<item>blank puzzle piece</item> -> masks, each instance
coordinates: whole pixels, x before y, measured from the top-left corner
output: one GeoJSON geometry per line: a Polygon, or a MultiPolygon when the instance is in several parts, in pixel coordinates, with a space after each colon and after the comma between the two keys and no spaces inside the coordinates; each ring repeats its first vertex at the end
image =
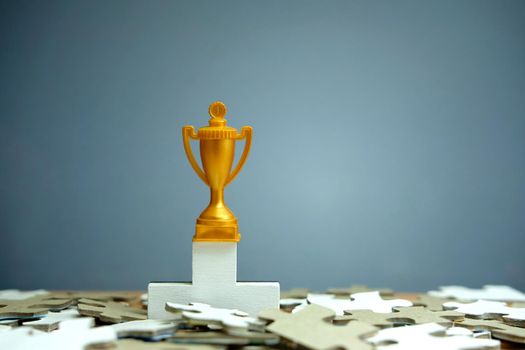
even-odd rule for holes
{"type": "Polygon", "coordinates": [[[310,291],[306,288],[295,288],[287,291],[281,291],[280,295],[280,299],[305,299],[310,291]]]}
{"type": "Polygon", "coordinates": [[[487,285],[480,289],[474,289],[458,286],[441,286],[439,291],[429,291],[428,294],[433,296],[447,298],[451,298],[468,301],[481,300],[479,299],[498,301],[525,301],[525,294],[511,287],[503,285],[487,285]]]}
{"type": "Polygon", "coordinates": [[[206,325],[213,324],[222,326],[229,334],[241,334],[250,331],[264,331],[264,323],[257,319],[249,316],[247,313],[234,309],[215,308],[207,304],[197,303],[192,303],[188,305],[166,302],[166,311],[177,313],[182,313],[182,316],[190,321],[194,324],[202,324],[206,325]]]}
{"type": "Polygon", "coordinates": [[[15,328],[11,331],[4,332],[0,333],[0,348],[12,350],[55,350],[59,349],[78,350],[83,350],[88,346],[97,346],[108,345],[116,340],[116,333],[110,328],[106,327],[92,328],[94,321],[92,318],[80,318],[61,322],[58,330],[50,333],[43,332],[27,327],[23,327],[15,328]]]}
{"type": "Polygon", "coordinates": [[[278,345],[280,340],[279,336],[271,333],[249,332],[241,336],[228,334],[223,332],[215,331],[205,331],[207,332],[191,330],[177,330],[174,336],[168,339],[168,341],[177,343],[194,344],[233,345],[231,346],[247,345],[266,345],[271,346],[278,345]]]}
{"type": "Polygon", "coordinates": [[[284,299],[280,299],[279,304],[281,309],[290,310],[291,308],[292,312],[296,312],[300,310],[305,307],[308,303],[306,298],[303,299],[299,298],[288,298],[284,299]]]}
{"type": "Polygon", "coordinates": [[[508,307],[505,302],[478,300],[478,301],[471,303],[448,302],[443,305],[445,309],[458,311],[464,313],[467,317],[481,319],[501,319],[504,323],[520,327],[525,327],[525,308],[508,307]]]}
{"type": "Polygon", "coordinates": [[[347,311],[348,315],[336,317],[334,321],[335,323],[344,322],[351,320],[356,320],[371,324],[377,327],[384,328],[392,327],[397,324],[412,324],[435,323],[448,327],[453,325],[453,321],[464,319],[464,314],[456,311],[447,311],[433,312],[423,307],[407,307],[405,308],[400,308],[391,313],[378,313],[368,310],[361,310],[347,311]]]}
{"type": "Polygon", "coordinates": [[[32,321],[26,321],[22,323],[24,326],[28,326],[45,332],[49,332],[58,328],[60,322],[71,319],[78,318],[81,316],[76,309],[67,309],[57,312],[49,312],[46,314],[40,319],[32,321]]]}
{"type": "Polygon", "coordinates": [[[148,304],[148,297],[149,299],[148,293],[144,293],[142,294],[141,294],[140,298],[142,305],[147,306],[148,304]]]}
{"type": "Polygon", "coordinates": [[[374,336],[367,340],[375,345],[377,350],[413,350],[417,349],[434,350],[458,350],[475,349],[479,350],[500,349],[500,341],[489,339],[481,339],[470,336],[461,335],[447,336],[445,327],[439,325],[435,323],[427,323],[418,325],[390,328],[381,330],[374,336]]]}
{"type": "MultiPolygon", "coordinates": [[[[47,333],[27,327],[19,327],[13,328],[0,332],[0,349],[19,350],[23,350],[27,349],[29,350],[29,346],[35,345],[35,341],[33,338],[39,335],[47,333]]],[[[36,350],[40,348],[35,347],[36,350]]]]}
{"type": "Polygon", "coordinates": [[[493,338],[495,338],[512,342],[525,344],[525,328],[511,326],[496,320],[482,320],[465,318],[461,321],[455,323],[455,326],[461,327],[465,327],[469,329],[476,330],[486,330],[491,332],[493,338]]]}
{"type": "Polygon", "coordinates": [[[132,321],[114,324],[108,327],[113,328],[119,338],[135,337],[136,338],[144,338],[154,340],[170,336],[174,333],[177,326],[175,322],[167,320],[156,320],[148,319],[146,320],[132,321]]]}
{"type": "Polygon", "coordinates": [[[358,321],[353,321],[341,326],[331,324],[330,320],[335,316],[333,311],[318,305],[308,305],[300,311],[296,313],[287,313],[278,309],[264,310],[259,314],[259,318],[273,322],[265,328],[271,332],[313,350],[324,350],[338,348],[350,350],[369,350],[373,347],[362,339],[372,334],[378,329],[374,326],[358,321]]]}
{"type": "Polygon", "coordinates": [[[443,309],[443,304],[447,302],[451,301],[451,299],[439,297],[434,296],[426,294],[420,294],[414,302],[414,305],[419,306],[424,306],[428,309],[432,311],[442,311],[443,309]]]}
{"type": "Polygon", "coordinates": [[[345,288],[329,288],[327,291],[328,294],[332,294],[345,296],[349,296],[353,294],[359,293],[368,292],[378,291],[380,295],[385,296],[393,296],[394,292],[390,289],[371,289],[365,285],[352,285],[352,286],[345,288]]]}
{"type": "Polygon", "coordinates": [[[96,317],[102,321],[110,323],[118,323],[127,321],[142,320],[147,319],[147,311],[142,309],[131,307],[117,302],[109,301],[102,301],[86,299],[80,299],[77,305],[80,315],[96,317]]]}
{"type": "Polygon", "coordinates": [[[474,332],[473,332],[467,328],[461,327],[451,327],[446,329],[446,335],[453,336],[458,336],[456,335],[465,336],[470,336],[474,337],[474,332]]]}
{"type": "Polygon", "coordinates": [[[37,290],[23,291],[16,289],[8,289],[6,290],[0,290],[0,300],[22,300],[37,296],[44,295],[50,293],[46,290],[41,289],[37,290]]]}
{"type": "Polygon", "coordinates": [[[279,304],[281,309],[289,310],[293,310],[295,308],[299,308],[295,311],[299,311],[303,307],[307,305],[307,301],[306,299],[309,293],[308,289],[304,288],[297,288],[287,291],[281,292],[279,304]]]}
{"type": "Polygon", "coordinates": [[[392,312],[394,307],[409,307],[413,305],[410,301],[402,299],[390,299],[388,300],[382,299],[378,291],[371,292],[367,292],[352,294],[350,298],[336,298],[335,295],[327,294],[310,294],[307,301],[311,304],[316,304],[331,309],[339,316],[344,315],[344,310],[370,310],[379,313],[388,313],[392,312]]]}
{"type": "Polygon", "coordinates": [[[116,347],[112,347],[111,350],[222,350],[225,348],[221,346],[206,345],[186,344],[176,344],[163,342],[161,343],[149,342],[145,342],[138,340],[128,339],[123,340],[116,341],[116,347]]]}
{"type": "Polygon", "coordinates": [[[1,319],[0,317],[0,326],[18,326],[18,322],[19,320],[18,318],[14,319],[1,319]]]}
{"type": "Polygon", "coordinates": [[[51,292],[51,296],[54,298],[65,299],[75,299],[73,300],[86,299],[104,301],[126,301],[128,302],[139,298],[139,295],[137,293],[128,291],[58,291],[56,292],[51,292]]]}
{"type": "Polygon", "coordinates": [[[74,302],[70,299],[56,299],[50,298],[48,294],[38,295],[26,299],[0,300],[0,319],[26,317],[45,314],[49,311],[58,311],[68,307],[74,302]]]}

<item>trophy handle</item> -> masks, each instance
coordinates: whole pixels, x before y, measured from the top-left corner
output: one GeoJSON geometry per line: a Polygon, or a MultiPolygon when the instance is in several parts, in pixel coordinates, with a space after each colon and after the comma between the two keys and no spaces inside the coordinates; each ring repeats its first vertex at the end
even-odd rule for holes
{"type": "Polygon", "coordinates": [[[226,186],[238,175],[244,165],[250,150],[252,141],[252,133],[253,129],[249,126],[245,126],[241,128],[241,133],[237,134],[234,139],[237,140],[241,140],[246,139],[244,149],[237,165],[227,179],[224,186],[226,186]]]}
{"type": "Polygon", "coordinates": [[[196,134],[193,126],[184,126],[182,130],[183,142],[186,155],[189,162],[193,169],[204,183],[209,186],[209,184],[205,174],[198,164],[193,154],[190,143],[190,139],[197,140],[199,136],[196,134]]]}

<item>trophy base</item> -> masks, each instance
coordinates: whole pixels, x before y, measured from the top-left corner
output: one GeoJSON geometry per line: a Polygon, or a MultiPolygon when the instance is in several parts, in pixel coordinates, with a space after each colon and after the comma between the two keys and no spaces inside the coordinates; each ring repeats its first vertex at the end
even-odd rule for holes
{"type": "Polygon", "coordinates": [[[215,242],[209,243],[194,242],[192,253],[192,282],[150,282],[148,289],[148,319],[172,319],[176,316],[165,309],[167,302],[182,304],[195,303],[205,303],[214,307],[241,310],[255,317],[263,310],[270,309],[279,309],[280,287],[279,282],[237,282],[237,243],[231,242],[215,242]]]}
{"type": "Polygon", "coordinates": [[[238,231],[238,227],[236,222],[222,226],[217,226],[201,224],[197,223],[196,226],[195,234],[193,238],[193,242],[240,242],[241,237],[238,231]]]}

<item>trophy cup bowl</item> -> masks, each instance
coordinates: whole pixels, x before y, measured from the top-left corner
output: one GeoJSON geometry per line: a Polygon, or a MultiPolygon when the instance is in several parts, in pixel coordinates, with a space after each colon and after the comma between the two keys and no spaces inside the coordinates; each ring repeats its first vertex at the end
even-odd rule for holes
{"type": "Polygon", "coordinates": [[[204,183],[210,187],[210,202],[197,219],[195,234],[193,240],[195,242],[217,241],[226,242],[240,242],[240,236],[236,217],[224,202],[224,189],[238,174],[242,168],[250,151],[252,135],[252,127],[244,126],[239,134],[235,128],[227,126],[224,117],[226,113],[226,106],[218,100],[210,105],[209,110],[210,117],[209,126],[199,128],[196,134],[193,126],[184,126],[182,130],[185,151],[191,166],[204,183]],[[246,140],[243,152],[236,167],[231,171],[235,153],[235,141],[246,140]],[[199,166],[193,154],[190,143],[190,139],[199,140],[202,170],[199,166]]]}

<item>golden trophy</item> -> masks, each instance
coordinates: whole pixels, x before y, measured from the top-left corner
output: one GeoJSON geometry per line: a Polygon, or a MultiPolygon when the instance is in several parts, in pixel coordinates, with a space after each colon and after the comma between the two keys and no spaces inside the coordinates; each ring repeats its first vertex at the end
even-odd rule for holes
{"type": "Polygon", "coordinates": [[[250,150],[252,138],[252,128],[248,126],[243,126],[240,133],[234,128],[228,126],[224,117],[227,111],[224,103],[218,101],[211,104],[208,111],[210,116],[209,125],[198,129],[197,134],[192,126],[186,126],[182,127],[182,133],[185,152],[190,164],[201,180],[210,188],[211,196],[209,205],[200,215],[197,220],[195,234],[193,238],[193,242],[236,242],[241,241],[236,217],[224,202],[224,189],[239,173],[244,165],[250,150]],[[246,139],[244,148],[238,163],[232,171],[232,166],[234,158],[236,141],[246,139]],[[200,140],[200,156],[202,164],[202,170],[199,166],[193,154],[189,139],[200,140]]]}
{"type": "Polygon", "coordinates": [[[202,181],[210,188],[211,196],[209,204],[197,219],[195,233],[192,244],[192,282],[151,282],[148,287],[148,319],[172,319],[174,315],[166,310],[166,302],[181,304],[196,303],[210,304],[214,307],[243,310],[255,318],[262,310],[279,309],[280,286],[278,282],[237,282],[237,250],[240,237],[238,231],[237,220],[224,201],[224,189],[238,175],[246,161],[250,150],[252,138],[252,128],[248,126],[242,127],[240,134],[236,129],[225,125],[226,106],[221,102],[213,102],[209,108],[209,125],[195,131],[193,126],[183,126],[182,131],[184,147],[188,159],[192,167],[202,181]],[[238,164],[233,167],[236,141],[245,140],[244,149],[240,156],[238,164]],[[200,140],[200,156],[202,167],[196,161],[190,144],[191,140],[200,140]]]}

